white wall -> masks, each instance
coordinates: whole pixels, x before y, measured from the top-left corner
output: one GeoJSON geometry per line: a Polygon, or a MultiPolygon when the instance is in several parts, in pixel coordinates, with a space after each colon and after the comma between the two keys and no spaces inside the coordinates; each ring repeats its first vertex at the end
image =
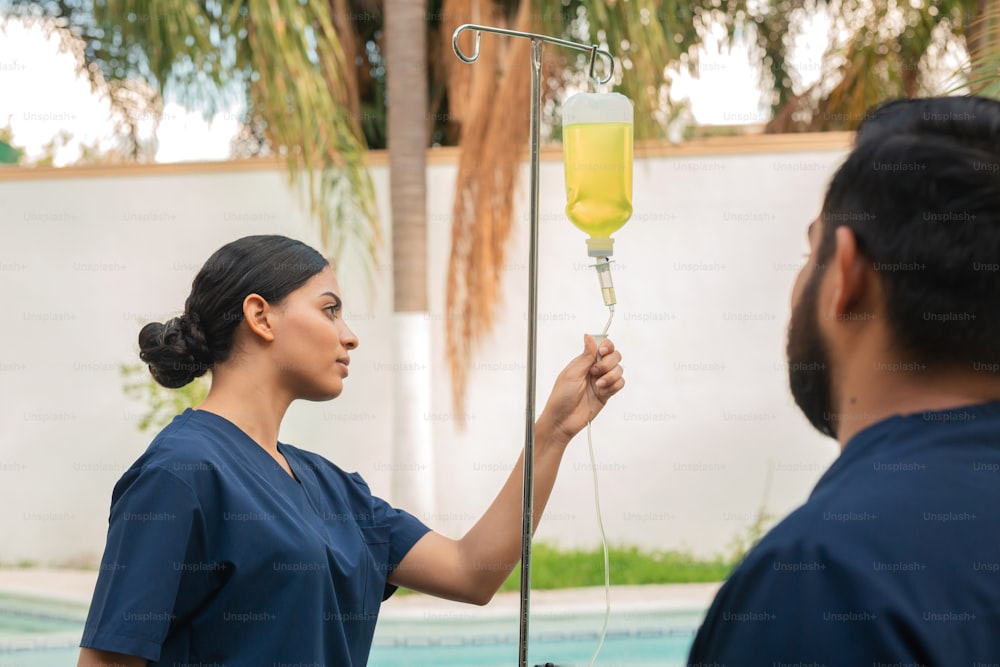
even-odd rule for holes
{"type": "MultiPolygon", "coordinates": [[[[818,211],[824,187],[845,150],[647,158],[636,161],[635,217],[617,234],[614,273],[619,305],[610,334],[624,354],[628,385],[593,426],[605,524],[611,541],[661,549],[688,548],[704,555],[724,550],[751,523],[771,480],[766,509],[779,518],[800,503],[837,452],[835,444],[813,433],[787,394],[784,343],[790,289],[806,246],[805,227],[818,211]]],[[[281,233],[315,243],[318,235],[279,171],[187,167],[172,173],[140,169],[108,177],[80,170],[46,178],[9,179],[0,172],[0,288],[5,316],[0,351],[0,535],[0,563],[28,559],[51,564],[96,562],[103,547],[111,487],[152,438],[135,427],[145,407],[124,396],[117,365],[137,361],[135,340],[141,322],[173,316],[182,306],[195,271],[217,247],[244,234],[281,233]]],[[[433,379],[433,426],[437,459],[437,513],[423,517],[432,527],[457,536],[486,508],[523,445],[526,337],[527,205],[523,195],[506,271],[499,324],[477,358],[468,399],[468,426],[463,432],[455,426],[443,339],[443,318],[455,165],[429,166],[430,286],[434,350],[424,363],[433,379]]],[[[281,438],[362,473],[376,492],[389,496],[392,372],[386,369],[390,354],[391,268],[385,263],[372,298],[345,266],[340,277],[351,323],[361,339],[344,396],[332,403],[293,405],[281,438]]],[[[538,373],[539,410],[557,373],[582,347],[582,333],[599,331],[607,318],[581,233],[564,220],[561,161],[542,161],[538,373]]],[[[568,453],[538,539],[569,545],[596,545],[598,536],[585,434],[580,434],[568,453]]],[[[389,229],[386,167],[374,167],[385,231],[389,229]]]]}

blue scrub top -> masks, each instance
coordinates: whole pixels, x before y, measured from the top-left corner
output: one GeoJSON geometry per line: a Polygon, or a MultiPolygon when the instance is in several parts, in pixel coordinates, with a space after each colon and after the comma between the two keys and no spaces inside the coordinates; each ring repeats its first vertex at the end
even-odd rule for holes
{"type": "Polygon", "coordinates": [[[414,544],[430,530],[417,519],[374,496],[358,473],[347,473],[320,456],[279,442],[279,448],[298,478],[297,482],[264,450],[234,424],[213,413],[188,409],[169,424],[118,482],[113,493],[107,543],[81,646],[142,657],[156,665],[217,664],[233,667],[283,664],[359,666],[367,663],[380,603],[396,589],[385,580],[414,544]]]}
{"type": "Polygon", "coordinates": [[[692,647],[688,664],[745,667],[793,665],[834,667],[984,665],[1000,663],[1000,401],[950,410],[918,413],[886,419],[856,434],[820,480],[806,503],[767,534],[736,569],[714,601],[692,647]]]}

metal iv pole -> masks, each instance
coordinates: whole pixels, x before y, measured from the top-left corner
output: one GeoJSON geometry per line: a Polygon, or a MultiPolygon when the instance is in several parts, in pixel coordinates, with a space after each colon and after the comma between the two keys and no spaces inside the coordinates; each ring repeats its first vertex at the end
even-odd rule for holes
{"type": "Polygon", "coordinates": [[[537,312],[538,216],[539,188],[539,142],[542,46],[546,42],[590,53],[590,78],[604,85],[610,81],[614,72],[614,59],[610,53],[593,45],[586,45],[542,35],[473,24],[465,24],[458,27],[453,34],[453,48],[457,57],[467,63],[474,63],[479,57],[481,33],[486,32],[531,39],[530,164],[530,207],[528,323],[528,339],[524,475],[522,509],[522,543],[520,596],[519,667],[527,667],[528,653],[528,623],[529,619],[531,542],[533,531],[533,475],[537,312]],[[465,56],[458,44],[459,35],[466,30],[475,30],[475,46],[472,56],[465,56]],[[609,65],[607,76],[597,80],[595,74],[595,61],[598,53],[607,58],[609,65]]]}

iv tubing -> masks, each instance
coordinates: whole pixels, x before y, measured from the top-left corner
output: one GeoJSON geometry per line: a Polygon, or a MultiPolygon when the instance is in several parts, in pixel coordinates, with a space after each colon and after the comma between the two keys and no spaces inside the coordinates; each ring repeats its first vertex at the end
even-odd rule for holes
{"type": "MultiPolygon", "coordinates": [[[[588,421],[587,428],[588,448],[590,457],[594,486],[594,494],[597,518],[602,544],[604,563],[604,577],[606,610],[599,642],[588,665],[593,666],[603,646],[606,636],[611,611],[609,555],[606,536],[600,507],[597,469],[592,440],[591,423],[588,421]]],[[[606,325],[605,334],[607,329],[606,325]]]]}
{"type": "MultiPolygon", "coordinates": [[[[587,422],[587,439],[593,479],[596,514],[602,545],[604,564],[605,603],[605,615],[598,645],[588,665],[593,666],[602,648],[606,637],[611,611],[610,586],[610,575],[609,554],[606,535],[604,527],[600,505],[597,469],[592,440],[591,422],[587,422]]],[[[601,335],[601,341],[606,337],[614,315],[614,305],[609,305],[609,316],[601,335]]]]}
{"type": "Polygon", "coordinates": [[[614,307],[612,304],[609,308],[609,317],[602,332],[602,336],[606,337],[614,315],[614,307]]]}

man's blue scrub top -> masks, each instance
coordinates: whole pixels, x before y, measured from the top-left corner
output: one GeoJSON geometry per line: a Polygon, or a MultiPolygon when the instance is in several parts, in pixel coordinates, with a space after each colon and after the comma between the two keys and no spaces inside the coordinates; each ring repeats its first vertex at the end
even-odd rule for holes
{"type": "Polygon", "coordinates": [[[188,410],[173,420],[118,482],[113,493],[107,544],[81,646],[142,657],[158,665],[212,664],[257,667],[279,663],[332,666],[361,666],[367,662],[380,603],[395,590],[385,579],[428,529],[419,520],[373,496],[360,475],[345,472],[318,455],[283,444],[278,445],[301,484],[286,473],[270,455],[230,421],[209,412],[188,410]]]}
{"type": "Polygon", "coordinates": [[[921,666],[928,667],[992,665],[1000,663],[1000,401],[950,410],[894,416],[857,433],[818,483],[807,502],[766,535],[737,568],[714,601],[691,649],[689,665],[739,667],[780,667],[784,665],[839,667],[921,666]]]}

